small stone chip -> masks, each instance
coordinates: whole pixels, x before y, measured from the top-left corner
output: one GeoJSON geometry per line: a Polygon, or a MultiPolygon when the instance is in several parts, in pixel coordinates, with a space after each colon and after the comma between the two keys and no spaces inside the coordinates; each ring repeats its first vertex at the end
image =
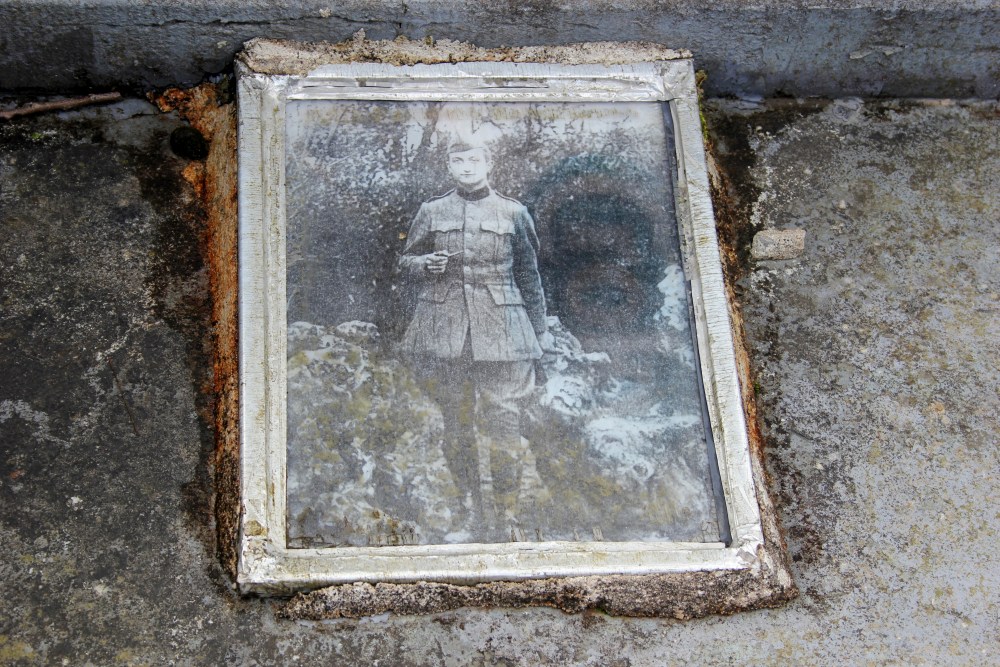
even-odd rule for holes
{"type": "Polygon", "coordinates": [[[792,259],[803,253],[805,246],[805,231],[801,229],[781,230],[770,229],[759,232],[754,236],[751,249],[751,254],[755,260],[777,260],[792,259]]]}

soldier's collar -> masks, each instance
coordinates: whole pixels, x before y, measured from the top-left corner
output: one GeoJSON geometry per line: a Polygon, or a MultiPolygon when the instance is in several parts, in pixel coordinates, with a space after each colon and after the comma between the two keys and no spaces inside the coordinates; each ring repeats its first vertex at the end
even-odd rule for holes
{"type": "Polygon", "coordinates": [[[490,186],[483,186],[485,187],[470,191],[466,191],[461,188],[456,188],[456,193],[462,198],[467,201],[477,201],[486,198],[490,193],[490,186]]]}

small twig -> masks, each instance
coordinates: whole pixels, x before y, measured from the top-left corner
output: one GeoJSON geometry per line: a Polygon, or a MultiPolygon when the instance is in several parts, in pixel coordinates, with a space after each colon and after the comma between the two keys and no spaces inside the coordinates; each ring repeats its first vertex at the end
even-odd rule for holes
{"type": "Polygon", "coordinates": [[[133,412],[125,396],[117,375],[117,373],[109,357],[105,359],[112,373],[114,383],[118,391],[132,426],[134,433],[138,438],[139,432],[133,412]]]}
{"type": "Polygon", "coordinates": [[[67,110],[89,105],[112,102],[120,100],[122,96],[117,92],[93,94],[81,97],[45,102],[30,103],[7,111],[0,111],[0,120],[9,120],[16,117],[53,111],[67,110]]]}

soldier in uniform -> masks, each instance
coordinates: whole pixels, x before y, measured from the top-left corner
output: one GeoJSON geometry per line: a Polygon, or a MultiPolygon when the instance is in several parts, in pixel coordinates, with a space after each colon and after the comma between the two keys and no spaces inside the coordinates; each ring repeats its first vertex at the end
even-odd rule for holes
{"type": "Polygon", "coordinates": [[[412,358],[422,384],[440,406],[444,421],[443,451],[457,487],[462,494],[470,525],[511,522],[512,537],[519,537],[516,515],[521,476],[520,404],[533,390],[535,381],[534,362],[554,344],[546,326],[546,308],[536,258],[538,243],[534,224],[524,204],[495,192],[490,186],[491,155],[485,143],[461,139],[448,145],[448,168],[457,188],[422,204],[410,228],[400,267],[419,288],[415,313],[401,343],[402,351],[412,358]]]}

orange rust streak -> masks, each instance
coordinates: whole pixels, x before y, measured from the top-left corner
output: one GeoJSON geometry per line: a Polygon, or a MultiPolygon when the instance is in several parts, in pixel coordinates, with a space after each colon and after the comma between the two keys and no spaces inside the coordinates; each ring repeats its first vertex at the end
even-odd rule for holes
{"type": "Polygon", "coordinates": [[[209,153],[204,163],[191,162],[181,174],[192,186],[206,213],[206,234],[202,251],[208,268],[213,320],[212,343],[215,438],[216,449],[214,462],[216,519],[220,557],[231,575],[235,575],[239,518],[238,357],[238,317],[236,125],[235,104],[219,104],[220,95],[217,85],[206,83],[190,89],[172,88],[148,97],[163,112],[175,111],[209,140],[209,153]]]}

